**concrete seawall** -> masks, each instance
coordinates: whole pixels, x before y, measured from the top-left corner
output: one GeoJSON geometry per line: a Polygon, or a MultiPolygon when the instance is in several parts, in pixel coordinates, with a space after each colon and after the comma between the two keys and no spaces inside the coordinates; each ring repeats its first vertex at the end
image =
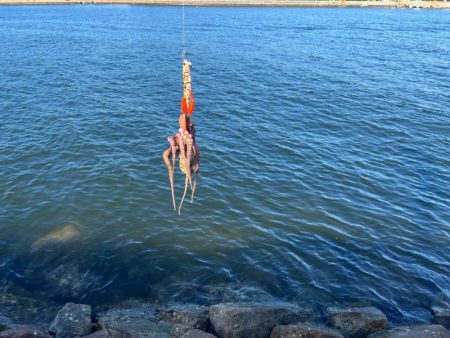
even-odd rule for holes
{"type": "MultiPolygon", "coordinates": [[[[407,0],[391,1],[354,1],[336,0],[324,1],[320,0],[316,1],[286,0],[185,0],[185,5],[190,6],[216,6],[239,7],[249,6],[262,7],[367,7],[390,8],[423,8],[450,9],[450,2],[444,1],[411,1],[407,0]]],[[[150,5],[179,6],[183,4],[183,0],[0,0],[0,5],[57,4],[120,4],[143,5],[150,5]]]]}

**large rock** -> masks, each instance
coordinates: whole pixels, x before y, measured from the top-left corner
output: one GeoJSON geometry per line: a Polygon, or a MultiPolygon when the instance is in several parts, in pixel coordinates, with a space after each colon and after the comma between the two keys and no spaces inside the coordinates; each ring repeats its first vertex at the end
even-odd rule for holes
{"type": "Polygon", "coordinates": [[[191,304],[187,305],[174,305],[163,309],[159,309],[157,316],[158,320],[171,324],[170,334],[174,337],[179,337],[190,330],[195,329],[206,330],[209,322],[208,314],[208,307],[191,304]]]}
{"type": "Polygon", "coordinates": [[[314,324],[310,323],[303,324],[298,324],[284,325],[278,326],[273,329],[271,333],[270,338],[295,338],[299,337],[306,338],[344,338],[344,336],[339,332],[335,330],[314,324]]]}
{"type": "Polygon", "coordinates": [[[437,306],[433,306],[431,309],[434,316],[435,320],[436,323],[442,325],[447,328],[450,329],[450,308],[446,308],[437,306]]]}
{"type": "Polygon", "coordinates": [[[20,325],[2,332],[0,333],[0,337],[3,338],[51,338],[51,336],[44,330],[37,328],[25,326],[20,325]]]}
{"type": "Polygon", "coordinates": [[[65,305],[57,314],[49,329],[50,332],[55,335],[56,338],[65,338],[88,335],[92,331],[91,310],[90,305],[70,303],[66,303],[65,305]]]}
{"type": "Polygon", "coordinates": [[[331,307],[327,309],[328,318],[329,322],[345,336],[348,338],[362,338],[374,332],[387,329],[388,322],[386,316],[381,311],[374,307],[348,308],[343,308],[331,307]]]}
{"type": "Polygon", "coordinates": [[[190,330],[186,333],[179,338],[217,338],[217,337],[209,333],[196,329],[192,329],[194,330],[190,330]]]}
{"type": "Polygon", "coordinates": [[[138,308],[120,309],[115,309],[99,314],[98,321],[105,330],[107,330],[112,338],[170,338],[170,324],[163,322],[158,322],[156,316],[156,311],[154,307],[136,307],[138,308]]]}
{"type": "Polygon", "coordinates": [[[268,338],[273,328],[277,325],[289,324],[311,320],[312,316],[312,310],[305,308],[301,308],[290,304],[282,303],[272,303],[268,304],[258,303],[223,303],[211,306],[209,310],[211,326],[216,335],[222,338],[268,338]]]}
{"type": "Polygon", "coordinates": [[[424,325],[406,326],[402,326],[391,329],[386,331],[374,333],[368,336],[368,338],[450,338],[450,332],[441,325],[428,325],[424,325]]]}

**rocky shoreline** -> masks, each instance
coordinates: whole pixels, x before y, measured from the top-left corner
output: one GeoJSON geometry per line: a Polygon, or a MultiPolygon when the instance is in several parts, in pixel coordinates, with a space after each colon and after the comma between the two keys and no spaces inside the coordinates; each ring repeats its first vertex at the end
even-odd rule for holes
{"type": "Polygon", "coordinates": [[[84,304],[67,303],[57,313],[53,321],[47,326],[37,326],[14,323],[0,311],[0,338],[70,338],[74,337],[95,338],[215,338],[292,338],[296,337],[317,338],[450,338],[450,307],[435,307],[431,309],[435,322],[413,325],[392,327],[384,313],[375,307],[327,307],[325,320],[317,317],[311,308],[290,303],[280,302],[263,303],[259,302],[235,302],[233,303],[219,303],[208,307],[194,304],[175,304],[166,306],[144,305],[126,308],[113,308],[103,312],[93,313],[90,305],[84,304]]]}

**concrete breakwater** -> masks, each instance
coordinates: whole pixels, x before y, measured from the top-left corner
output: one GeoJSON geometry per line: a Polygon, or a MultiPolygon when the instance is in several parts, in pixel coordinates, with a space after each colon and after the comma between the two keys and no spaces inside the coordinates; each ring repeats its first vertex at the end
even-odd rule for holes
{"type": "MultiPolygon", "coordinates": [[[[413,0],[383,1],[373,1],[331,0],[327,1],[319,0],[316,1],[312,0],[185,0],[184,4],[188,6],[210,6],[241,7],[251,6],[260,7],[368,7],[391,8],[423,8],[446,9],[450,9],[450,2],[441,0],[433,0],[429,1],[413,0]]],[[[167,6],[179,6],[183,5],[183,0],[0,0],[0,5],[44,4],[121,4],[167,6]]]]}
{"type": "Polygon", "coordinates": [[[190,338],[290,338],[298,337],[321,338],[364,338],[450,338],[450,307],[431,307],[435,322],[414,325],[391,327],[385,313],[374,307],[328,307],[324,315],[317,315],[310,307],[282,302],[259,303],[254,302],[217,303],[209,307],[191,304],[160,306],[144,304],[126,308],[114,308],[93,314],[90,305],[69,303],[57,312],[53,322],[48,325],[34,326],[14,323],[0,312],[0,337],[19,338],[35,337],[40,338],[69,338],[73,337],[96,338],[115,338],[142,337],[165,338],[175,337],[190,338]]]}

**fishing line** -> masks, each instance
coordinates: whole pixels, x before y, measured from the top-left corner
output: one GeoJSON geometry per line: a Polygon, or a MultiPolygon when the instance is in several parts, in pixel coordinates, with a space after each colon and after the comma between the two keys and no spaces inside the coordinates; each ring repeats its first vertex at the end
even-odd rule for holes
{"type": "Polygon", "coordinates": [[[182,60],[184,60],[185,56],[185,0],[183,0],[182,7],[182,60]]]}

